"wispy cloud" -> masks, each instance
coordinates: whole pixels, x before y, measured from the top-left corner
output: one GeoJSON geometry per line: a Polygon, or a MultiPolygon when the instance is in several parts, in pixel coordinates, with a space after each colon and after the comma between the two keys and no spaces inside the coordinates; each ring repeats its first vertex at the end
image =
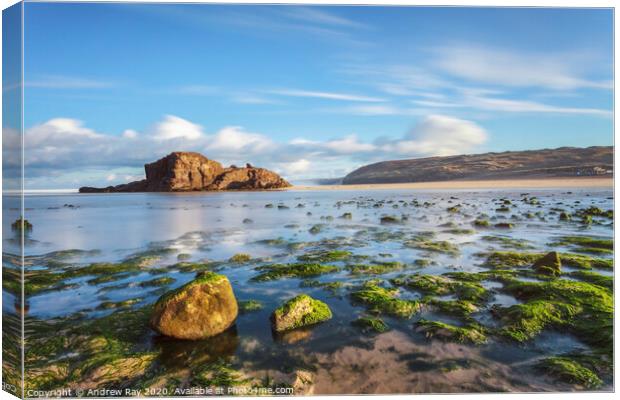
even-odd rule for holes
{"type": "Polygon", "coordinates": [[[185,86],[181,86],[173,90],[175,93],[189,95],[205,96],[209,96],[214,95],[219,93],[219,88],[214,86],[202,85],[187,85],[185,86]]]}
{"type": "Polygon", "coordinates": [[[316,98],[332,100],[362,102],[382,102],[387,101],[382,98],[359,95],[355,94],[332,92],[314,91],[291,89],[284,89],[282,90],[272,90],[271,93],[282,96],[299,97],[316,98]]]}
{"type": "Polygon", "coordinates": [[[32,78],[32,80],[26,79],[25,84],[26,87],[49,89],[103,89],[115,86],[117,85],[113,82],[102,80],[79,77],[52,75],[43,75],[32,78]]]}
{"type": "Polygon", "coordinates": [[[323,25],[327,25],[339,27],[368,28],[368,25],[366,25],[348,18],[341,17],[324,9],[304,7],[286,7],[282,14],[293,19],[315,24],[323,25]]]}
{"type": "Polygon", "coordinates": [[[298,7],[284,6],[262,7],[245,7],[249,11],[222,11],[217,13],[203,12],[196,12],[195,9],[179,7],[153,7],[145,6],[142,10],[167,19],[176,18],[185,24],[189,23],[201,28],[222,25],[232,26],[254,37],[258,31],[280,34],[284,32],[288,35],[301,33],[316,39],[328,40],[334,44],[341,44],[349,46],[368,46],[368,43],[356,37],[355,30],[371,28],[367,25],[338,15],[319,7],[298,7]]]}
{"type": "Polygon", "coordinates": [[[432,49],[433,59],[432,64],[447,73],[455,77],[472,81],[506,87],[537,87],[558,90],[570,90],[582,88],[612,89],[612,82],[583,78],[579,73],[580,66],[585,62],[589,62],[586,56],[574,54],[542,53],[530,53],[522,51],[513,51],[473,45],[439,47],[432,49]]]}
{"type": "Polygon", "coordinates": [[[559,106],[542,103],[534,101],[493,97],[484,95],[481,91],[469,91],[465,90],[463,95],[455,95],[452,101],[412,100],[413,104],[428,108],[466,108],[478,110],[491,111],[509,113],[540,113],[593,115],[597,116],[610,117],[613,113],[609,110],[593,108],[569,107],[559,106]]]}

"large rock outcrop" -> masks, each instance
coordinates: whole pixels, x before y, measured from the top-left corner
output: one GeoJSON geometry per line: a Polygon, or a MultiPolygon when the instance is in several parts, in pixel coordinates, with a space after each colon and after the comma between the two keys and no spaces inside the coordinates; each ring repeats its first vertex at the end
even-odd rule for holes
{"type": "Polygon", "coordinates": [[[147,191],[154,191],[158,192],[167,191],[183,191],[202,190],[211,184],[217,176],[225,170],[219,162],[211,160],[198,153],[190,152],[173,152],[167,156],[150,164],[145,164],[145,169],[147,185],[147,191]]]}
{"type": "Polygon", "coordinates": [[[255,168],[248,164],[244,167],[240,168],[233,166],[225,168],[218,162],[207,158],[199,153],[189,152],[174,152],[159,160],[145,165],[146,179],[126,184],[102,188],[84,187],[80,188],[80,193],[123,192],[167,192],[237,190],[261,190],[285,188],[291,186],[288,182],[274,172],[261,168],[255,168]]]}
{"type": "Polygon", "coordinates": [[[232,326],[238,315],[238,305],[229,281],[226,276],[210,272],[204,272],[194,280],[179,288],[164,295],[156,302],[150,322],[151,327],[161,334],[179,339],[197,340],[211,337],[223,332],[232,326]]]}

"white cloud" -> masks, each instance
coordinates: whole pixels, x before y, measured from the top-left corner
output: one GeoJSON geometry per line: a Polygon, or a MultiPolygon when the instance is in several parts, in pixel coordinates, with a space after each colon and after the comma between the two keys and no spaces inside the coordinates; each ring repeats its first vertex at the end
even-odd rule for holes
{"type": "Polygon", "coordinates": [[[411,131],[406,134],[402,140],[388,142],[382,145],[381,149],[385,152],[413,156],[442,156],[468,153],[487,140],[488,136],[485,130],[474,122],[441,115],[430,115],[418,123],[411,131]]]}
{"type": "Polygon", "coordinates": [[[273,142],[265,136],[256,133],[246,132],[242,127],[234,126],[230,126],[222,129],[214,135],[209,138],[209,142],[205,148],[208,151],[212,151],[220,153],[237,155],[238,156],[244,153],[257,153],[272,148],[273,142]]]}
{"type": "Polygon", "coordinates": [[[385,99],[374,97],[364,96],[352,94],[332,92],[314,91],[291,89],[286,89],[284,90],[274,90],[270,92],[277,95],[295,97],[318,98],[332,100],[362,102],[383,102],[385,99]]]}
{"type": "Polygon", "coordinates": [[[359,142],[357,135],[348,135],[341,139],[339,139],[328,141],[324,144],[324,147],[333,151],[337,153],[345,154],[375,151],[375,146],[371,144],[359,142]]]}
{"type": "Polygon", "coordinates": [[[163,121],[156,124],[152,129],[151,134],[155,140],[162,141],[181,138],[188,140],[193,140],[200,139],[204,134],[201,126],[179,117],[171,115],[166,115],[163,121]]]}
{"type": "MultiPolygon", "coordinates": [[[[323,140],[298,139],[287,142],[276,142],[266,135],[248,131],[238,126],[227,126],[212,134],[204,133],[199,125],[175,116],[168,115],[146,134],[127,129],[122,135],[102,134],[84,126],[80,121],[64,118],[54,119],[26,130],[25,139],[28,150],[24,161],[29,173],[28,185],[32,188],[54,188],[54,182],[64,185],[77,180],[80,186],[106,186],[112,183],[142,179],[143,165],[174,151],[196,151],[223,163],[241,165],[246,162],[280,172],[288,179],[334,176],[349,171],[357,165],[383,160],[406,157],[453,154],[473,150],[487,139],[484,130],[473,122],[439,115],[432,115],[422,120],[416,127],[401,138],[380,140],[373,142],[364,141],[354,134],[323,140]]],[[[5,157],[12,146],[19,146],[19,136],[6,129],[5,157]]]]}
{"type": "Polygon", "coordinates": [[[352,134],[339,139],[334,139],[326,141],[313,141],[301,138],[294,139],[288,144],[297,150],[317,155],[328,156],[333,156],[351,154],[370,152],[376,150],[376,148],[373,144],[361,142],[356,135],[352,134]]]}
{"type": "Polygon", "coordinates": [[[294,176],[308,172],[311,166],[311,162],[305,159],[302,159],[288,163],[279,163],[275,169],[280,173],[289,176],[294,176]]]}
{"type": "Polygon", "coordinates": [[[466,45],[460,46],[443,47],[434,50],[436,57],[433,63],[443,71],[456,77],[484,83],[508,87],[539,87],[557,90],[569,90],[582,88],[612,89],[612,82],[591,80],[579,76],[579,66],[586,62],[586,57],[579,57],[575,54],[539,53],[528,53],[489,48],[478,46],[466,45]]]}
{"type": "Polygon", "coordinates": [[[138,132],[134,130],[130,129],[128,129],[124,131],[122,135],[123,137],[129,139],[133,139],[137,138],[138,134],[138,132]]]}
{"type": "Polygon", "coordinates": [[[42,124],[36,125],[29,129],[29,134],[25,139],[25,147],[27,148],[42,145],[56,143],[61,144],[78,143],[88,139],[92,139],[103,138],[103,135],[99,134],[92,130],[84,126],[82,121],[66,118],[54,118],[42,124]]]}

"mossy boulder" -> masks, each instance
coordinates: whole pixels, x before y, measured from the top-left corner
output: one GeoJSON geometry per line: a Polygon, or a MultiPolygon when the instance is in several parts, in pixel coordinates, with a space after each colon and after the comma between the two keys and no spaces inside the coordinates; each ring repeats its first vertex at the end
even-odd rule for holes
{"type": "Polygon", "coordinates": [[[155,303],[153,312],[150,322],[152,328],[161,334],[180,339],[198,340],[216,335],[228,329],[234,322],[238,314],[238,305],[228,278],[212,272],[205,272],[198,275],[196,279],[177,289],[164,295],[155,303]]]}
{"type": "Polygon", "coordinates": [[[567,357],[552,357],[543,360],[537,364],[537,368],[553,376],[562,381],[583,386],[584,387],[590,389],[595,389],[599,387],[603,384],[602,380],[598,377],[596,373],[577,362],[567,357]]]}
{"type": "Polygon", "coordinates": [[[364,316],[366,317],[361,317],[353,321],[352,324],[361,328],[365,332],[372,332],[381,333],[387,331],[389,327],[382,319],[374,317],[370,317],[364,316]]]}
{"type": "Polygon", "coordinates": [[[11,224],[12,229],[15,231],[28,231],[32,230],[33,226],[30,222],[22,217],[21,217],[15,221],[11,224]]]}
{"type": "Polygon", "coordinates": [[[295,297],[289,300],[274,311],[271,317],[273,327],[276,332],[280,332],[311,325],[328,320],[332,318],[332,313],[328,305],[307,295],[303,294],[295,297]]]}
{"type": "Polygon", "coordinates": [[[427,338],[436,338],[445,341],[460,343],[482,344],[487,342],[487,338],[484,327],[475,323],[469,325],[464,327],[460,327],[452,325],[439,321],[434,321],[422,319],[416,323],[416,331],[424,333],[427,338]]]}
{"type": "Polygon", "coordinates": [[[541,274],[555,276],[559,275],[561,272],[561,261],[558,252],[553,251],[548,253],[544,256],[539,259],[534,263],[532,267],[536,273],[541,274]]]}
{"type": "Polygon", "coordinates": [[[408,300],[397,298],[398,292],[398,288],[387,288],[381,287],[377,281],[372,280],[366,282],[358,289],[350,294],[354,300],[365,304],[371,312],[380,314],[383,313],[403,318],[409,318],[421,309],[421,303],[416,300],[408,300]]]}

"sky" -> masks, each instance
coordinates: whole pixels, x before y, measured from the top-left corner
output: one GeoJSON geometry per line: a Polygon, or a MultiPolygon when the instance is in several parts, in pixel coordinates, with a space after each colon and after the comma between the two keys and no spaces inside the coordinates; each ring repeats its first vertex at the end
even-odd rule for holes
{"type": "Polygon", "coordinates": [[[26,3],[24,22],[24,110],[26,186],[33,189],[113,185],[144,178],[143,165],[174,151],[197,151],[226,165],[250,163],[275,170],[295,183],[307,179],[340,177],[365,164],[385,160],[484,152],[613,144],[613,13],[606,9],[364,7],[360,6],[262,6],[155,4],[98,4],[26,3]]]}

